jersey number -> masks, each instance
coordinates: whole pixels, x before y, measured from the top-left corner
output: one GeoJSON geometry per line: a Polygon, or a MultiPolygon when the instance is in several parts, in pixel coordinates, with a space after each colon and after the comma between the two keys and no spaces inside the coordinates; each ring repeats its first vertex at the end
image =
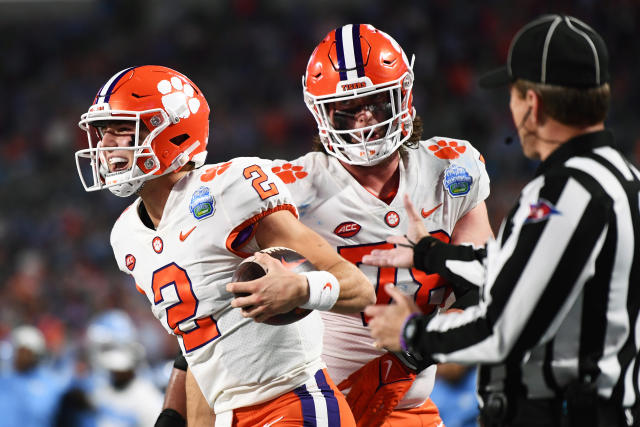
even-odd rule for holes
{"type": "Polygon", "coordinates": [[[268,178],[266,175],[258,165],[253,165],[245,168],[243,172],[245,179],[249,179],[253,178],[252,183],[253,188],[257,191],[262,200],[264,200],[272,196],[279,194],[279,192],[275,184],[266,182],[268,178]]]}
{"type": "Polygon", "coordinates": [[[191,281],[186,271],[175,263],[171,263],[153,272],[152,284],[155,306],[164,301],[162,294],[163,289],[170,286],[174,287],[179,301],[170,306],[166,310],[167,323],[176,335],[181,336],[186,353],[192,351],[218,338],[220,334],[216,321],[212,316],[195,320],[196,327],[186,332],[179,329],[179,324],[194,317],[199,303],[193,291],[191,281]]]}
{"type": "MultiPolygon", "coordinates": [[[[411,278],[420,286],[414,295],[414,299],[417,304],[425,314],[429,314],[435,310],[437,304],[443,303],[450,292],[446,285],[446,281],[437,274],[427,274],[419,270],[413,268],[409,271],[411,278]]],[[[349,261],[359,267],[362,262],[363,256],[368,254],[375,249],[392,249],[396,246],[391,243],[382,242],[355,246],[338,247],[339,254],[349,261]]],[[[376,291],[376,304],[389,304],[393,301],[384,288],[387,283],[397,284],[399,269],[394,267],[383,267],[378,268],[377,279],[375,283],[376,291]]],[[[361,313],[364,327],[368,325],[369,317],[361,313]]]]}

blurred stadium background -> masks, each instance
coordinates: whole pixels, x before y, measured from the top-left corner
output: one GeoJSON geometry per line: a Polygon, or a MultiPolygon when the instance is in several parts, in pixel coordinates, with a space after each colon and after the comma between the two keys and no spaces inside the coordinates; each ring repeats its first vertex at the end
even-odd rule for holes
{"type": "MultiPolygon", "coordinates": [[[[212,109],[208,162],[219,162],[242,154],[293,159],[309,150],[316,125],[303,103],[300,81],[310,53],[329,30],[347,23],[370,23],[393,36],[409,55],[416,54],[414,104],[425,123],[424,137],[436,135],[468,139],[484,154],[493,188],[487,203],[494,231],[524,183],[532,176],[536,164],[523,159],[518,143],[504,145],[504,138],[515,133],[507,107],[508,91],[482,92],[476,85],[478,75],[504,62],[510,39],[525,22],[544,12],[568,13],[586,21],[603,35],[610,51],[613,101],[608,123],[623,148],[636,164],[640,163],[640,2],[635,0],[511,1],[436,0],[394,1],[352,0],[232,0],[228,1],[166,0],[0,0],[0,297],[0,340],[7,340],[11,329],[22,324],[34,324],[43,332],[53,361],[73,364],[81,350],[87,324],[95,314],[111,308],[123,308],[134,318],[151,367],[172,358],[178,347],[152,317],[145,298],[137,293],[131,280],[117,270],[109,243],[110,226],[129,202],[107,192],[85,194],[77,176],[73,153],[86,145],[86,137],[75,125],[101,85],[114,73],[130,65],[160,64],[186,73],[204,92],[212,109]]],[[[10,348],[0,345],[0,363],[10,358],[10,348]]]]}

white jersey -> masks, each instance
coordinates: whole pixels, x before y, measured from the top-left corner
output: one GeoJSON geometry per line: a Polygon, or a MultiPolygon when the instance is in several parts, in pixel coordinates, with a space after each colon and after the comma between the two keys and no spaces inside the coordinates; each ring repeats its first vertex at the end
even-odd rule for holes
{"type": "Polygon", "coordinates": [[[238,158],[224,164],[207,165],[191,172],[175,184],[167,200],[162,218],[156,231],[142,224],[138,211],[139,198],[118,218],[111,235],[111,243],[120,269],[134,277],[137,286],[149,299],[152,311],[168,332],[176,335],[194,376],[210,405],[218,413],[267,401],[292,390],[309,380],[324,365],[320,358],[322,329],[322,321],[315,311],[298,322],[282,326],[262,325],[242,316],[240,309],[229,306],[233,295],[225,289],[239,263],[258,249],[254,236],[257,221],[276,210],[287,209],[297,215],[287,187],[258,158],[238,158]]]}
{"type": "MultiPolygon", "coordinates": [[[[390,299],[382,287],[387,283],[393,283],[406,293],[412,295],[425,312],[430,312],[443,305],[451,291],[438,276],[426,274],[414,269],[381,268],[360,264],[363,256],[375,249],[393,248],[386,240],[389,235],[404,235],[409,221],[403,203],[403,194],[408,192],[416,209],[420,210],[427,230],[440,239],[448,242],[458,220],[487,197],[489,193],[489,180],[481,154],[468,142],[449,138],[435,137],[420,143],[417,149],[407,149],[401,157],[399,189],[390,205],[371,194],[352,177],[336,158],[320,152],[312,152],[293,161],[276,161],[272,169],[287,183],[300,212],[300,220],[317,232],[335,247],[340,255],[357,265],[365,273],[376,289],[378,304],[388,304],[390,299]]],[[[330,375],[337,384],[372,359],[384,353],[374,347],[364,314],[349,315],[322,312],[325,328],[323,355],[330,375]]],[[[435,365],[419,373],[417,379],[397,408],[420,406],[430,395],[435,377],[435,365]]]]}

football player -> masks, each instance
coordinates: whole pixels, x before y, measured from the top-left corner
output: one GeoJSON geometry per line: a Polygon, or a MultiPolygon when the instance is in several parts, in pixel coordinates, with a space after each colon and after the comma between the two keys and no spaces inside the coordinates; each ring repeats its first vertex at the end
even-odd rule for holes
{"type": "Polygon", "coordinates": [[[89,400],[94,408],[95,423],[99,426],[107,426],[151,425],[161,410],[162,400],[162,393],[150,379],[143,373],[145,361],[145,349],[139,341],[139,334],[131,318],[122,310],[109,310],[96,316],[87,327],[86,342],[89,359],[93,372],[93,386],[88,392],[89,400]]]}
{"type": "Polygon", "coordinates": [[[277,327],[257,322],[298,307],[345,312],[359,311],[375,297],[363,273],[337,254],[320,236],[296,220],[297,212],[288,189],[264,161],[256,158],[240,158],[214,165],[204,165],[209,131],[209,106],[200,89],[183,74],[161,66],[130,67],[115,74],[104,85],[78,124],[87,132],[89,147],[76,153],[79,174],[86,191],[108,189],[118,197],[139,196],[118,218],[111,233],[111,243],[119,268],[134,277],[137,289],[149,299],[152,311],[168,332],[175,334],[196,381],[216,415],[216,426],[248,426],[268,424],[281,420],[297,426],[311,419],[319,425],[336,426],[355,424],[345,399],[329,378],[320,359],[322,324],[317,310],[297,322],[277,327]],[[320,270],[296,275],[268,255],[258,253],[255,258],[269,269],[263,280],[242,290],[251,294],[240,299],[253,307],[242,312],[227,285],[239,261],[264,247],[287,246],[303,255],[320,270]],[[278,282],[278,295],[270,294],[278,282]],[[82,166],[82,159],[88,159],[88,168],[82,166]]]}
{"type": "MultiPolygon", "coordinates": [[[[415,269],[378,268],[361,264],[362,258],[373,250],[391,248],[395,245],[386,242],[388,234],[406,234],[409,218],[402,199],[406,193],[420,210],[424,225],[431,234],[447,242],[465,242],[481,246],[492,234],[484,201],[489,193],[489,180],[481,154],[467,141],[444,137],[421,140],[422,124],[412,104],[413,64],[393,38],[370,25],[347,25],[330,32],[319,44],[310,57],[303,80],[304,99],[319,128],[314,151],[292,161],[275,161],[270,167],[289,187],[300,212],[300,220],[324,237],[338,253],[359,267],[367,276],[380,304],[391,303],[383,285],[392,283],[412,296],[426,314],[450,307],[457,297],[466,296],[455,303],[456,308],[469,296],[477,298],[477,290],[453,289],[438,275],[427,275],[415,269]]],[[[375,347],[367,326],[367,317],[362,313],[323,313],[325,332],[322,356],[332,377],[345,392],[359,426],[439,426],[441,422],[437,408],[429,398],[434,385],[436,366],[427,366],[406,354],[393,354],[375,347]]]]}
{"type": "MultiPolygon", "coordinates": [[[[482,156],[468,141],[439,136],[421,141],[422,124],[412,104],[413,64],[393,38],[372,26],[354,24],[335,29],[322,40],[310,57],[303,80],[304,100],[319,126],[315,151],[293,161],[277,161],[271,168],[289,187],[299,209],[301,221],[311,227],[330,243],[340,255],[357,265],[368,277],[377,296],[377,304],[389,304],[390,298],[384,290],[384,284],[392,283],[412,297],[425,313],[434,313],[448,306],[466,290],[458,288],[454,297],[451,287],[438,275],[427,275],[415,269],[381,268],[361,264],[362,258],[373,250],[394,247],[385,241],[389,234],[406,234],[409,220],[403,201],[405,193],[420,210],[425,227],[434,236],[447,242],[463,242],[482,245],[492,234],[484,201],[489,193],[489,181],[482,156]]],[[[323,356],[331,376],[345,393],[359,426],[437,426],[441,422],[437,409],[429,398],[434,382],[436,366],[427,366],[405,354],[393,354],[375,347],[367,326],[368,318],[362,313],[321,313],[325,326],[323,356]]]]}

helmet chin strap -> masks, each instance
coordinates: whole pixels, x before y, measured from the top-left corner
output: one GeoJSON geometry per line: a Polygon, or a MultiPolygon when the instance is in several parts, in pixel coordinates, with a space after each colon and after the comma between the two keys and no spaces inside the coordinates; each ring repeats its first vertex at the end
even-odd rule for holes
{"type": "Polygon", "coordinates": [[[183,167],[190,160],[190,156],[193,151],[197,149],[200,144],[200,141],[196,141],[189,146],[186,150],[178,155],[172,162],[163,175],[176,171],[183,167]]]}

